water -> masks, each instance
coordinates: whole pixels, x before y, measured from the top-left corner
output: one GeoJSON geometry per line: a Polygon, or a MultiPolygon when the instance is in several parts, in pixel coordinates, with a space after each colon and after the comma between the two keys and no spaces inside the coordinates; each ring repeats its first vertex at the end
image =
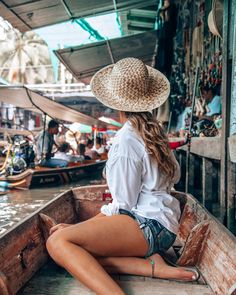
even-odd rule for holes
{"type": "Polygon", "coordinates": [[[73,187],[91,184],[95,184],[96,182],[101,180],[100,175],[95,178],[89,178],[78,181],[76,184],[74,182],[73,184],[42,189],[18,190],[11,190],[5,194],[1,191],[0,200],[0,236],[3,234],[14,225],[19,222],[27,216],[37,210],[60,193],[73,187]]]}

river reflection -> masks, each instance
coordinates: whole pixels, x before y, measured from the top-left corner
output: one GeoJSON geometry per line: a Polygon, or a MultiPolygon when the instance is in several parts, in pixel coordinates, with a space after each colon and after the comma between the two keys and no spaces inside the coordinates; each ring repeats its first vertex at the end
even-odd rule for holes
{"type": "Polygon", "coordinates": [[[35,211],[54,197],[60,193],[73,187],[91,184],[95,184],[96,182],[101,180],[101,176],[94,178],[89,178],[79,181],[75,184],[54,187],[42,189],[18,190],[13,190],[4,194],[0,195],[0,236],[4,233],[11,227],[23,219],[27,216],[35,211]]]}

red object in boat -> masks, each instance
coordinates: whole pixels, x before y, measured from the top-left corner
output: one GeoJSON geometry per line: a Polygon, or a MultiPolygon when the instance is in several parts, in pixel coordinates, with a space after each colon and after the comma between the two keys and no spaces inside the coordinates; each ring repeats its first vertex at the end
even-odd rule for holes
{"type": "Polygon", "coordinates": [[[169,145],[171,149],[175,149],[186,144],[188,142],[185,140],[180,140],[182,141],[177,141],[169,142],[169,145]]]}
{"type": "Polygon", "coordinates": [[[112,202],[112,196],[109,190],[106,190],[103,194],[102,199],[103,201],[107,201],[112,202]]]}

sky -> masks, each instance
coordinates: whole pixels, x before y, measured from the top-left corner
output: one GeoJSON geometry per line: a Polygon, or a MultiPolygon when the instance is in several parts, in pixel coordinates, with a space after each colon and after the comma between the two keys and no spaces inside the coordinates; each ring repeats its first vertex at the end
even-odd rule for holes
{"type": "MultiPolygon", "coordinates": [[[[98,40],[90,39],[90,34],[80,27],[77,23],[67,22],[42,28],[33,30],[38,34],[46,41],[51,50],[56,49],[67,47],[80,45],[93,42],[98,40]]],[[[121,31],[120,33],[119,27],[116,20],[116,16],[115,12],[110,14],[102,15],[93,17],[85,18],[86,21],[105,38],[115,38],[121,36],[121,31]]]]}
{"type": "MultiPolygon", "coordinates": [[[[53,52],[53,50],[61,49],[67,47],[82,45],[87,43],[96,42],[95,38],[90,38],[90,34],[86,31],[80,27],[80,25],[75,22],[67,21],[67,22],[45,27],[38,29],[34,30],[48,45],[49,49],[54,72],[54,75],[56,82],[58,78],[58,69],[59,61],[56,56],[53,52]]],[[[110,39],[120,37],[121,33],[119,26],[116,20],[116,13],[111,13],[109,14],[103,15],[85,18],[85,19],[102,37],[110,39]]]]}

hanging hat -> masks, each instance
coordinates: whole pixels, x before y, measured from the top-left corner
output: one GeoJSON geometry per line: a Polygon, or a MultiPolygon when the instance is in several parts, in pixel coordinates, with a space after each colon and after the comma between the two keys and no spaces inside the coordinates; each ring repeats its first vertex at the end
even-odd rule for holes
{"type": "Polygon", "coordinates": [[[223,28],[223,3],[219,0],[213,0],[212,5],[212,9],[210,12],[208,16],[208,27],[212,34],[218,36],[222,38],[223,28]]]}
{"type": "Polygon", "coordinates": [[[162,105],[168,98],[170,91],[170,84],[167,78],[159,71],[149,66],[146,66],[141,60],[134,58],[124,58],[116,63],[103,68],[94,75],[91,81],[91,89],[96,98],[101,101],[104,105],[117,110],[135,112],[150,111],[162,105]]]}

